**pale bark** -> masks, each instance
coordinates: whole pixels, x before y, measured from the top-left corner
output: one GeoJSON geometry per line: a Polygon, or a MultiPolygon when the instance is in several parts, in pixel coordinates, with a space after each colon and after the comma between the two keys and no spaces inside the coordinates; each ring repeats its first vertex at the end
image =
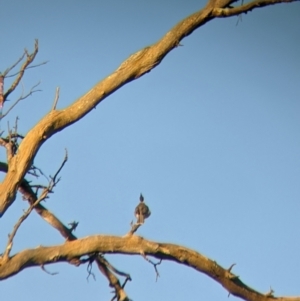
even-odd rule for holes
{"type": "Polygon", "coordinates": [[[127,235],[123,237],[98,235],[67,242],[61,245],[50,247],[39,246],[34,249],[27,249],[15,255],[5,262],[0,262],[0,281],[14,275],[26,268],[51,264],[58,262],[71,262],[84,255],[95,253],[110,254],[137,255],[145,254],[147,256],[152,256],[159,259],[172,261],[192,268],[207,275],[219,283],[231,294],[249,301],[283,300],[296,301],[300,301],[300,297],[280,297],[276,298],[272,295],[264,294],[258,292],[244,284],[241,280],[228,269],[223,268],[215,262],[195,251],[179,245],[150,241],[135,235],[127,235]]]}
{"type": "MultiPolygon", "coordinates": [[[[280,3],[298,1],[296,0],[257,0],[235,7],[231,5],[237,1],[227,0],[210,0],[204,8],[181,21],[156,43],[137,52],[124,61],[112,74],[98,83],[89,91],[66,108],[61,110],[55,110],[57,98],[51,111],[34,126],[24,138],[19,147],[17,153],[12,152],[9,140],[1,139],[1,145],[7,147],[7,164],[0,162],[0,171],[5,172],[6,176],[0,186],[0,218],[14,201],[18,190],[32,206],[36,201],[37,197],[24,177],[31,166],[36,155],[43,143],[53,135],[81,119],[108,96],[126,84],[142,76],[157,66],[169,52],[178,46],[181,40],[192,33],[196,29],[215,18],[232,16],[248,12],[256,8],[280,3]]],[[[100,270],[115,289],[118,300],[127,300],[126,294],[115,275],[115,270],[101,258],[99,254],[114,254],[151,256],[159,259],[172,261],[192,268],[207,275],[220,284],[231,294],[249,301],[263,301],[270,299],[300,301],[300,297],[274,297],[272,293],[262,294],[247,286],[235,275],[231,272],[232,268],[224,269],[215,262],[195,251],[178,245],[149,241],[133,234],[137,229],[134,224],[128,235],[121,237],[100,235],[77,239],[70,229],[63,224],[57,217],[41,204],[37,204],[34,209],[42,218],[58,231],[66,240],[65,244],[49,247],[40,246],[34,249],[28,249],[11,256],[8,251],[6,256],[0,256],[0,281],[15,275],[26,268],[64,262],[79,265],[87,262],[80,258],[85,255],[97,254],[96,262],[100,270]]],[[[17,79],[4,97],[14,91],[26,69],[17,79]]],[[[37,53],[38,49],[37,43],[32,57],[27,54],[27,64],[31,63],[37,53]]]]}

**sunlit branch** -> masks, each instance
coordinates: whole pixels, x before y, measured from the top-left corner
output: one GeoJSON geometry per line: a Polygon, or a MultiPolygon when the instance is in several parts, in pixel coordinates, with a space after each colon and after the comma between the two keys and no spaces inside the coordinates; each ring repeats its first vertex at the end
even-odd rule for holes
{"type": "Polygon", "coordinates": [[[240,6],[235,7],[223,8],[219,8],[217,7],[213,9],[213,16],[216,17],[228,17],[241,14],[246,13],[256,8],[258,8],[266,6],[273,5],[281,3],[287,3],[297,1],[299,0],[256,0],[240,6]]]}

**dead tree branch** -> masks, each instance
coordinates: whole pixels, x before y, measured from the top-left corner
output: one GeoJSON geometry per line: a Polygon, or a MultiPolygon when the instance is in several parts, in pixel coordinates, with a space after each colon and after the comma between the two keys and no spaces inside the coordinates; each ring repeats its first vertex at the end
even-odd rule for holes
{"type": "MultiPolygon", "coordinates": [[[[17,78],[14,81],[9,89],[5,92],[4,97],[4,102],[10,94],[14,91],[19,84],[22,78],[27,67],[32,63],[35,58],[37,53],[38,53],[38,40],[35,40],[34,50],[33,53],[30,54],[26,49],[24,51],[26,55],[26,60],[21,67],[20,72],[19,70],[17,78]]],[[[22,58],[23,59],[24,55],[22,58]]],[[[9,71],[6,73],[7,74],[9,71]]]]}
{"type": "MultiPolygon", "coordinates": [[[[119,237],[115,236],[95,235],[72,241],[68,241],[60,245],[49,247],[40,246],[36,248],[22,251],[9,258],[6,262],[0,256],[0,280],[8,278],[18,273],[26,268],[44,265],[57,262],[69,262],[73,259],[95,253],[108,254],[141,255],[141,250],[148,256],[152,256],[158,259],[173,261],[191,268],[210,277],[220,284],[231,294],[248,301],[300,301],[300,297],[272,297],[267,294],[263,294],[251,288],[245,284],[238,278],[231,279],[228,275],[228,271],[215,262],[195,251],[179,245],[149,241],[138,236],[119,237]]],[[[97,256],[97,262],[105,273],[110,269],[104,263],[99,261],[97,256]]],[[[115,279],[110,280],[115,282],[115,279]]]]}
{"type": "Polygon", "coordinates": [[[216,7],[213,11],[213,16],[216,17],[228,17],[242,14],[243,13],[247,13],[251,11],[256,8],[259,8],[280,3],[286,3],[293,2],[293,0],[256,0],[240,6],[227,8],[220,7],[216,7]]]}
{"type": "MultiPolygon", "coordinates": [[[[24,177],[30,167],[34,157],[43,143],[53,135],[81,119],[93,109],[102,101],[111,94],[126,84],[137,79],[147,73],[160,64],[164,57],[172,50],[178,46],[181,40],[189,35],[195,30],[213,19],[222,15],[218,13],[218,9],[227,7],[233,1],[225,0],[210,0],[204,8],[181,21],[156,43],[139,51],[132,55],[120,65],[118,69],[97,84],[89,91],[68,107],[62,110],[52,110],[34,127],[29,132],[20,145],[18,153],[12,160],[12,167],[13,172],[9,171],[4,180],[0,185],[0,218],[14,201],[19,184],[24,177]]],[[[242,8],[238,13],[250,10],[258,5],[263,6],[279,3],[291,2],[295,0],[260,0],[251,2],[242,8]]],[[[31,62],[37,52],[37,42],[36,49],[33,55],[29,56],[31,62]]]]}
{"type": "Polygon", "coordinates": [[[5,252],[4,253],[3,257],[5,261],[8,259],[13,244],[13,240],[18,230],[21,225],[27,218],[35,207],[36,206],[42,201],[48,198],[48,194],[53,192],[53,188],[56,186],[60,179],[57,179],[57,177],[67,161],[68,157],[67,156],[67,150],[65,156],[65,157],[61,165],[50,182],[47,188],[44,189],[41,194],[39,198],[35,200],[19,219],[17,223],[15,225],[12,232],[9,236],[5,252]]]}
{"type": "MultiPolygon", "coordinates": [[[[48,223],[54,228],[59,231],[62,236],[67,240],[73,240],[77,239],[72,233],[72,231],[61,222],[55,215],[42,205],[41,204],[37,204],[34,208],[37,213],[48,223]]],[[[31,205],[36,202],[37,198],[37,196],[32,189],[35,185],[30,185],[28,181],[25,179],[23,179],[18,190],[22,194],[24,199],[28,201],[31,205]]],[[[8,169],[8,167],[7,163],[0,162],[0,171],[6,173],[8,169]]]]}

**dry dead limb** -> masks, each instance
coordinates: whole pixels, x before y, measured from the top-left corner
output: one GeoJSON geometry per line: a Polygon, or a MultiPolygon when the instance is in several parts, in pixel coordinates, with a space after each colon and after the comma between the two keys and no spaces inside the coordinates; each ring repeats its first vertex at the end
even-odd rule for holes
{"type": "MultiPolygon", "coordinates": [[[[81,264],[89,262],[88,267],[88,278],[92,275],[94,279],[95,276],[91,269],[92,269],[92,263],[95,259],[95,255],[96,257],[98,266],[101,272],[105,275],[109,282],[111,287],[115,287],[115,295],[112,299],[118,298],[118,300],[130,300],[127,296],[124,290],[127,281],[131,281],[131,276],[128,274],[118,270],[111,265],[107,260],[98,253],[96,253],[86,259],[76,259],[76,263],[81,264]],[[117,277],[113,273],[112,271],[122,276],[126,277],[124,282],[121,286],[117,277]]],[[[30,184],[24,179],[19,189],[19,190],[37,212],[41,217],[55,228],[69,241],[78,239],[72,234],[71,229],[69,229],[50,212],[46,208],[40,204],[35,205],[36,203],[36,196],[32,190],[32,188],[35,186],[30,184]]],[[[0,170],[5,172],[7,169],[7,165],[0,162],[0,170]]],[[[57,174],[51,179],[53,180],[57,175],[57,174]]],[[[74,262],[68,261],[72,264],[74,262]]]]}
{"type": "Polygon", "coordinates": [[[155,263],[148,258],[147,257],[144,252],[139,253],[141,254],[144,259],[154,266],[154,267],[156,274],[156,281],[159,279],[157,278],[161,276],[160,275],[157,268],[157,265],[160,265],[162,261],[162,259],[160,259],[160,261],[156,263],[155,263]]]}

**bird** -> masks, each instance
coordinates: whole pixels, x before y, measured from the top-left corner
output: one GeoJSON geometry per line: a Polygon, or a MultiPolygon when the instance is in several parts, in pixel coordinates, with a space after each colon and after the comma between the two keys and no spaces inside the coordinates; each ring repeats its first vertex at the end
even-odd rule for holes
{"type": "Polygon", "coordinates": [[[149,208],[144,202],[144,198],[142,194],[140,194],[140,202],[136,207],[134,212],[137,219],[137,223],[139,224],[143,224],[145,219],[149,217],[151,214],[151,212],[149,208]]]}

